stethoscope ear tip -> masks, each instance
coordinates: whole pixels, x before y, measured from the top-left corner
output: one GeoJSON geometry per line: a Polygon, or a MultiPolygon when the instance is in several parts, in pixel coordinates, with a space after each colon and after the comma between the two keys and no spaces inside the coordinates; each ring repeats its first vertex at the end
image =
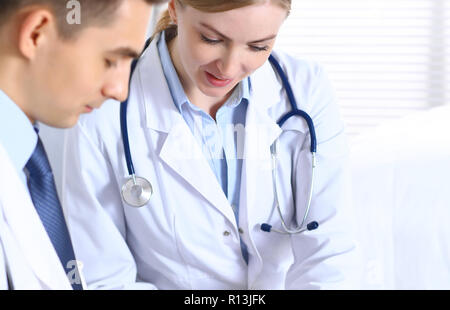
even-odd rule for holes
{"type": "Polygon", "coordinates": [[[284,234],[294,234],[301,233],[307,231],[311,231],[316,229],[320,226],[319,225],[317,221],[314,221],[307,224],[306,228],[301,229],[296,231],[288,231],[284,232],[279,230],[273,229],[272,230],[272,225],[265,223],[261,224],[260,228],[262,231],[269,232],[273,231],[284,234]]]}
{"type": "Polygon", "coordinates": [[[261,224],[261,227],[260,227],[262,231],[269,232],[271,231],[272,226],[266,223],[261,224]]]}
{"type": "Polygon", "coordinates": [[[307,230],[310,231],[317,229],[319,226],[318,222],[314,221],[312,223],[311,221],[308,225],[307,223],[307,230]]]}

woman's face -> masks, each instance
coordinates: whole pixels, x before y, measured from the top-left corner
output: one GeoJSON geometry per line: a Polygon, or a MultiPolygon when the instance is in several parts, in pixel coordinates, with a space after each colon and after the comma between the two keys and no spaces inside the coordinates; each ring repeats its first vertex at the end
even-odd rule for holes
{"type": "Polygon", "coordinates": [[[270,1],[224,12],[214,13],[208,13],[200,11],[188,6],[182,8],[172,0],[169,5],[171,15],[178,25],[178,35],[171,47],[175,65],[185,90],[188,94],[199,90],[208,97],[223,98],[241,81],[252,73],[266,62],[270,54],[281,26],[287,15],[287,11],[278,5],[274,4],[270,1]]]}

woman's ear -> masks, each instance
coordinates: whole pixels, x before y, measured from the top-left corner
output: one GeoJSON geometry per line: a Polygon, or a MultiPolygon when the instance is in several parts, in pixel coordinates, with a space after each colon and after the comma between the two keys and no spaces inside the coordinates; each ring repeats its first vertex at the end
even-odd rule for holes
{"type": "Polygon", "coordinates": [[[55,24],[54,26],[55,21],[51,12],[45,9],[35,9],[25,13],[21,18],[20,25],[18,31],[18,48],[22,55],[28,59],[34,59],[37,51],[39,47],[48,42],[50,36],[54,36],[55,24]]]}
{"type": "Polygon", "coordinates": [[[173,24],[177,25],[178,21],[177,16],[177,9],[176,0],[171,0],[168,5],[168,10],[173,23],[173,24]]]}

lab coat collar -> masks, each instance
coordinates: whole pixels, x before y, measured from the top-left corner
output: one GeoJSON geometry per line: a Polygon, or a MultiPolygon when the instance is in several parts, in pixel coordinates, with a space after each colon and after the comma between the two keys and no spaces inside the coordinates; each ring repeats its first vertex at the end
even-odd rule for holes
{"type": "Polygon", "coordinates": [[[48,289],[72,289],[64,270],[48,236],[33,205],[24,185],[19,179],[17,174],[13,169],[4,150],[0,144],[1,172],[9,177],[0,177],[0,183],[2,203],[0,210],[0,217],[3,217],[8,229],[11,231],[26,260],[36,276],[48,289]]]}
{"type": "Polygon", "coordinates": [[[19,174],[23,172],[24,167],[30,158],[37,144],[38,137],[30,121],[25,114],[10,97],[0,89],[0,142],[10,156],[11,161],[19,174]]]}
{"type": "Polygon", "coordinates": [[[137,66],[138,90],[136,93],[142,93],[143,97],[137,99],[143,100],[145,109],[145,127],[162,132],[169,133],[175,125],[183,120],[173,101],[164,73],[159,56],[159,52],[157,46],[159,35],[152,42],[139,61],[139,65],[137,66]]]}

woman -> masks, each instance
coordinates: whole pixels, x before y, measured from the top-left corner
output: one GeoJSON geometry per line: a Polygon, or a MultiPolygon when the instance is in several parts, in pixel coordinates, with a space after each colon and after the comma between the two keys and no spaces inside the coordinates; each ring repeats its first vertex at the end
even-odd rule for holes
{"type": "Polygon", "coordinates": [[[308,127],[300,117],[292,118],[279,128],[277,120],[291,109],[281,81],[268,60],[280,27],[290,11],[291,0],[212,1],[208,0],[172,0],[158,27],[157,33],[140,60],[132,77],[127,115],[131,151],[137,175],[151,181],[154,194],[143,208],[130,207],[121,197],[121,188],[129,178],[119,122],[119,104],[110,104],[81,120],[80,125],[69,133],[67,142],[64,199],[77,257],[82,261],[88,285],[93,288],[224,289],[262,289],[349,288],[357,277],[355,248],[351,238],[351,215],[346,187],[347,170],[347,150],[343,128],[329,83],[319,66],[279,53],[273,53],[291,82],[300,108],[310,114],[315,123],[318,143],[316,180],[308,220],[320,222],[316,231],[290,235],[261,231],[261,223],[268,223],[281,230],[281,221],[276,207],[272,172],[271,147],[277,139],[278,159],[276,181],[280,210],[289,227],[295,227],[305,215],[311,177],[308,127]]]}

